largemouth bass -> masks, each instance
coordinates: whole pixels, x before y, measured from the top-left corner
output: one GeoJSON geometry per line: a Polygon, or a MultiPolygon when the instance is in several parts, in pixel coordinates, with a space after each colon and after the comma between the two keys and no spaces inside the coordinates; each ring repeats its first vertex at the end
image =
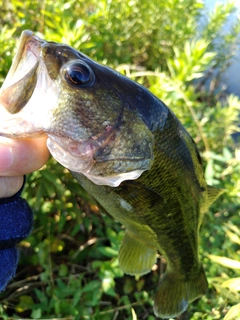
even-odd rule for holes
{"type": "Polygon", "coordinates": [[[198,236],[203,214],[221,191],[208,186],[204,178],[201,159],[194,141],[171,110],[144,87],[111,69],[95,62],[80,52],[67,45],[42,40],[30,31],[24,31],[21,37],[18,51],[0,93],[0,102],[8,112],[0,127],[0,135],[12,138],[28,137],[33,138],[43,134],[48,134],[48,148],[57,161],[70,170],[82,186],[95,200],[103,210],[126,227],[126,232],[119,251],[119,265],[126,274],[141,275],[151,272],[158,250],[167,260],[167,268],[156,289],[154,308],[155,315],[164,318],[176,317],[185,311],[189,303],[207,293],[208,283],[198,256],[198,236]]]}

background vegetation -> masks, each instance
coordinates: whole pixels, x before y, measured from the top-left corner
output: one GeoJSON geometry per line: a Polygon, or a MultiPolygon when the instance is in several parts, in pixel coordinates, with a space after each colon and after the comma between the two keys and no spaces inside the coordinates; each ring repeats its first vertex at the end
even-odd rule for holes
{"type": "MultiPolygon", "coordinates": [[[[11,63],[18,39],[22,30],[29,28],[48,40],[66,43],[80,50],[99,62],[109,65],[146,86],[175,112],[197,143],[203,158],[207,183],[225,189],[226,193],[220,197],[206,214],[200,233],[200,253],[210,284],[209,293],[199,301],[191,304],[187,312],[180,319],[206,319],[239,319],[240,309],[240,178],[240,151],[237,139],[240,103],[237,97],[225,93],[221,78],[223,72],[234,56],[240,25],[238,20],[227,34],[223,32],[223,26],[235,9],[233,3],[220,4],[210,13],[206,12],[201,0],[82,0],[78,1],[50,0],[40,1],[0,0],[0,83],[4,79],[11,63]]],[[[108,217],[103,216],[67,170],[51,159],[43,169],[28,176],[27,184],[24,194],[35,212],[35,223],[33,232],[20,246],[21,255],[17,276],[0,297],[0,319],[94,319],[98,320],[123,319],[155,319],[152,309],[154,292],[165,263],[158,260],[151,273],[143,277],[125,276],[118,267],[117,254],[124,231],[122,226],[108,217]]]]}

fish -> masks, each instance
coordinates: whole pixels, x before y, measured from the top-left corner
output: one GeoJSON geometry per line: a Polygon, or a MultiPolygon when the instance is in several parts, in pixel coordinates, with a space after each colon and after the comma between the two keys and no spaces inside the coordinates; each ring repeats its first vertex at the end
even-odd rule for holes
{"type": "Polygon", "coordinates": [[[153,310],[156,316],[162,318],[171,318],[182,314],[191,302],[205,295],[208,289],[208,283],[202,264],[199,259],[199,229],[205,212],[222,191],[207,185],[205,180],[202,161],[195,142],[170,108],[143,86],[110,68],[94,61],[82,53],[67,45],[44,40],[29,30],[25,30],[21,36],[19,46],[11,67],[0,91],[0,103],[4,110],[0,126],[0,135],[11,138],[36,138],[44,134],[48,136],[47,143],[50,152],[55,159],[70,171],[80,184],[96,202],[101,210],[125,226],[125,234],[120,247],[118,257],[119,266],[128,275],[143,275],[151,271],[159,251],[165,259],[167,266],[157,285],[153,310]]]}

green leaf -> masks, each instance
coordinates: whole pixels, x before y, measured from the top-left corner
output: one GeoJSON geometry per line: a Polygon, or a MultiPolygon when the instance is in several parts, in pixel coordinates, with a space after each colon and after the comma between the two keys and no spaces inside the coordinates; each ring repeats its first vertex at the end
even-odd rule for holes
{"type": "Polygon", "coordinates": [[[117,295],[115,291],[114,292],[115,283],[114,279],[110,277],[106,277],[102,279],[102,286],[103,292],[111,296],[115,296],[114,297],[117,295]]]}
{"type": "Polygon", "coordinates": [[[132,315],[132,320],[137,320],[137,316],[135,311],[132,307],[131,309],[132,315]]]}
{"type": "Polygon", "coordinates": [[[118,255],[118,251],[110,247],[98,247],[98,251],[103,255],[107,257],[113,258],[111,257],[117,257],[118,255]]]}
{"type": "Polygon", "coordinates": [[[38,309],[34,309],[31,314],[32,319],[40,319],[42,315],[42,311],[41,308],[36,308],[38,309]]]}
{"type": "Polygon", "coordinates": [[[221,284],[224,287],[226,287],[230,289],[231,290],[239,291],[240,293],[240,277],[237,278],[229,279],[225,281],[221,284]]]}
{"type": "Polygon", "coordinates": [[[97,290],[99,289],[101,285],[100,284],[99,280],[93,280],[84,286],[83,287],[82,292],[87,292],[97,290]]]}
{"type": "Polygon", "coordinates": [[[208,255],[209,259],[210,259],[215,262],[219,264],[228,268],[235,269],[240,269],[240,261],[235,260],[225,257],[218,256],[214,255],[208,255]]]}
{"type": "Polygon", "coordinates": [[[240,318],[240,303],[236,305],[231,307],[226,315],[223,320],[239,320],[240,318]]]}
{"type": "Polygon", "coordinates": [[[60,277],[63,277],[68,275],[68,266],[65,264],[60,264],[59,268],[59,272],[58,273],[60,277]]]}
{"type": "Polygon", "coordinates": [[[25,295],[23,295],[19,297],[20,301],[16,306],[17,313],[18,312],[23,312],[27,310],[31,309],[34,304],[34,302],[31,296],[25,295]]]}

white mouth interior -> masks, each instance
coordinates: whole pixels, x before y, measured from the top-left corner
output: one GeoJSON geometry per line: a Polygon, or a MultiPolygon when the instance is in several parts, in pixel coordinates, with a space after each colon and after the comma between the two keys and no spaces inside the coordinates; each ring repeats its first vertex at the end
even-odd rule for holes
{"type": "Polygon", "coordinates": [[[16,83],[24,77],[36,64],[38,60],[37,56],[34,52],[27,49],[24,55],[20,60],[16,68],[15,65],[15,60],[17,57],[17,54],[14,59],[11,67],[3,84],[0,91],[6,88],[7,88],[16,83]]]}
{"type": "Polygon", "coordinates": [[[31,50],[30,49],[25,52],[23,57],[17,65],[13,62],[12,66],[1,88],[0,93],[7,88],[11,89],[11,85],[15,84],[26,76],[27,73],[39,62],[37,70],[37,82],[35,88],[31,97],[22,110],[15,114],[10,114],[4,107],[0,106],[0,132],[13,138],[17,136],[18,138],[27,136],[31,137],[32,133],[43,131],[51,126],[52,114],[53,110],[57,108],[58,104],[59,90],[53,80],[49,77],[47,69],[44,62],[41,57],[31,50]]]}

